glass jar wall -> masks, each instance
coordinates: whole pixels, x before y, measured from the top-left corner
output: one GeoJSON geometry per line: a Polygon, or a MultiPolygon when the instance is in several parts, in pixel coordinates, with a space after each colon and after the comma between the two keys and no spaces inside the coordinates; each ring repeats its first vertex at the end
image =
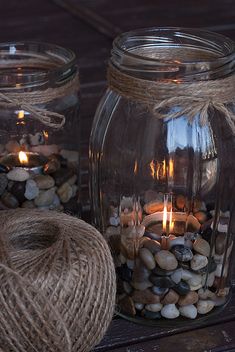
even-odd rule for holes
{"type": "Polygon", "coordinates": [[[79,108],[78,91],[78,72],[74,53],[58,46],[48,44],[28,42],[30,43],[12,43],[0,45],[1,66],[0,81],[0,119],[1,123],[0,136],[0,209],[29,208],[37,208],[43,210],[51,210],[65,211],[75,215],[79,215],[79,196],[78,192],[79,180],[79,125],[78,112],[79,108]]]}
{"type": "MultiPolygon", "coordinates": [[[[235,179],[233,158],[235,147],[234,134],[225,116],[228,111],[212,105],[209,92],[206,99],[211,101],[206,105],[199,106],[204,97],[197,98],[198,89],[190,91],[192,84],[202,84],[200,89],[204,89],[204,84],[216,84],[228,78],[233,87],[230,92],[234,93],[234,43],[227,38],[209,32],[178,29],[153,29],[125,33],[114,41],[109,71],[109,88],[101,101],[94,120],[90,143],[91,191],[95,224],[108,239],[114,256],[118,280],[118,290],[117,305],[122,315],[135,320],[157,322],[168,319],[197,319],[215,311],[227,302],[230,290],[231,257],[235,227],[234,200],[235,179]],[[156,82],[175,84],[174,93],[155,87],[156,82]],[[181,88],[188,84],[189,90],[183,93],[181,88]]],[[[234,108],[232,104],[223,104],[232,115],[234,108]]]]}

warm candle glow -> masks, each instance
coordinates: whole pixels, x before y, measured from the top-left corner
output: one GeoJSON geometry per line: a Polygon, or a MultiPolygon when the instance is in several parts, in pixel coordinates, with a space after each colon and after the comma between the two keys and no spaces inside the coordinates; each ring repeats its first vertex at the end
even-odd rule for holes
{"type": "Polygon", "coordinates": [[[20,151],[19,154],[19,159],[21,164],[28,164],[28,157],[26,153],[22,151],[20,151]]]}
{"type": "Polygon", "coordinates": [[[48,140],[49,134],[48,132],[44,130],[43,133],[43,134],[46,140],[47,138],[48,140]]]}
{"type": "Polygon", "coordinates": [[[173,216],[172,209],[172,205],[170,211],[169,227],[169,232],[172,233],[173,233],[174,225],[174,221],[172,221],[172,214],[173,216]]]}
{"type": "Polygon", "coordinates": [[[163,232],[166,232],[167,218],[167,207],[165,204],[163,212],[163,223],[162,221],[163,232]]]}
{"type": "Polygon", "coordinates": [[[164,203],[163,216],[163,220],[162,224],[163,232],[166,233],[167,225],[167,210],[168,200],[168,196],[164,196],[164,203]]]}
{"type": "Polygon", "coordinates": [[[174,174],[174,162],[170,157],[169,162],[169,177],[172,178],[173,178],[174,174]]]}

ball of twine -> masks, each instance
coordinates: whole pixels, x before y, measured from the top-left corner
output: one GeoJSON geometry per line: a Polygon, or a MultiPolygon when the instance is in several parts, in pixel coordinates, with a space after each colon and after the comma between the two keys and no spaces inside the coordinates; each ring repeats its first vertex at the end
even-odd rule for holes
{"type": "Polygon", "coordinates": [[[19,210],[0,212],[0,352],[71,352],[90,351],[102,338],[113,316],[116,290],[114,264],[108,246],[100,233],[87,223],[62,213],[49,212],[47,213],[36,210],[19,209],[19,210]]]}

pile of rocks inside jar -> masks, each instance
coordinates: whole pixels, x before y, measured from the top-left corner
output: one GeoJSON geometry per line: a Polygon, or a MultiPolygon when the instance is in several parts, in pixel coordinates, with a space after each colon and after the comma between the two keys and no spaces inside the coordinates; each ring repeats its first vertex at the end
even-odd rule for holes
{"type": "MultiPolygon", "coordinates": [[[[162,195],[158,195],[158,199],[145,204],[142,213],[140,203],[136,201],[133,208],[133,199],[129,198],[122,199],[120,209],[110,206],[110,225],[106,232],[114,255],[118,280],[118,306],[122,313],[134,317],[142,317],[148,319],[157,319],[161,318],[174,319],[180,316],[192,319],[210,312],[213,308],[224,304],[230,289],[227,287],[228,263],[232,249],[233,241],[227,241],[228,218],[229,214],[223,214],[220,219],[214,247],[210,246],[214,210],[208,211],[206,205],[199,201],[195,201],[194,212],[188,216],[186,229],[180,222],[175,224],[174,234],[162,235],[160,231],[162,224],[154,221],[157,212],[163,210],[162,195]],[[137,221],[141,225],[134,225],[137,221]]],[[[176,207],[174,211],[182,210],[187,200],[180,194],[176,200],[176,207]]]]}
{"type": "Polygon", "coordinates": [[[48,145],[43,133],[39,132],[34,135],[29,134],[24,136],[19,141],[15,140],[10,140],[4,145],[0,145],[0,210],[14,209],[19,207],[26,208],[37,208],[43,210],[53,210],[64,211],[71,214],[78,214],[79,210],[78,187],[77,181],[78,169],[78,151],[63,149],[59,146],[55,144],[48,145]],[[20,151],[25,151],[29,155],[38,156],[44,161],[42,165],[32,168],[25,166],[19,167],[8,163],[10,157],[17,156],[20,151]]]}

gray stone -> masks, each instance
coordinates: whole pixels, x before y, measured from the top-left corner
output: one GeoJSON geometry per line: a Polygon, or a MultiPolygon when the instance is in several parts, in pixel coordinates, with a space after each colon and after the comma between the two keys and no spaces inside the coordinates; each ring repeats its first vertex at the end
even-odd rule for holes
{"type": "Polygon", "coordinates": [[[184,269],[180,268],[176,270],[175,270],[173,274],[171,276],[172,281],[177,284],[181,281],[182,277],[183,270],[184,269]]]}
{"type": "Polygon", "coordinates": [[[7,173],[7,178],[10,180],[14,181],[18,181],[22,182],[28,180],[30,176],[28,172],[22,168],[20,168],[16,167],[7,173]]]}
{"type": "Polygon", "coordinates": [[[1,199],[2,203],[9,208],[14,209],[19,207],[19,203],[16,197],[14,197],[11,193],[7,192],[6,192],[2,195],[1,199]]]}
{"type": "Polygon", "coordinates": [[[26,181],[25,193],[24,195],[26,199],[31,200],[35,199],[39,194],[39,189],[35,181],[31,179],[30,179],[26,181]]]}
{"type": "Polygon", "coordinates": [[[171,279],[171,278],[167,276],[163,277],[161,277],[151,274],[149,279],[154,285],[155,286],[163,288],[170,288],[175,286],[175,284],[171,279]]]}
{"type": "Polygon", "coordinates": [[[46,190],[51,188],[54,187],[55,183],[55,180],[49,175],[37,175],[34,179],[35,183],[36,181],[37,187],[41,190],[46,190]]]}
{"type": "Polygon", "coordinates": [[[153,255],[150,250],[149,250],[146,248],[141,248],[139,251],[139,257],[146,267],[150,270],[154,269],[156,265],[156,263],[153,255]]]}
{"type": "Polygon", "coordinates": [[[187,247],[183,245],[177,245],[173,247],[172,248],[171,250],[174,255],[175,255],[176,259],[183,262],[187,262],[191,260],[193,258],[193,254],[191,250],[187,247]]]}
{"type": "Polygon", "coordinates": [[[73,194],[73,191],[71,186],[66,182],[60,186],[57,191],[57,193],[59,196],[62,203],[67,203],[71,198],[73,194]]]}
{"type": "Polygon", "coordinates": [[[180,295],[185,295],[190,291],[190,287],[188,283],[183,281],[180,282],[180,283],[174,286],[174,290],[180,295]]]}
{"type": "Polygon", "coordinates": [[[38,207],[49,206],[53,203],[55,194],[55,188],[51,188],[51,189],[43,191],[40,191],[38,196],[36,197],[34,201],[36,206],[38,207]]]}

